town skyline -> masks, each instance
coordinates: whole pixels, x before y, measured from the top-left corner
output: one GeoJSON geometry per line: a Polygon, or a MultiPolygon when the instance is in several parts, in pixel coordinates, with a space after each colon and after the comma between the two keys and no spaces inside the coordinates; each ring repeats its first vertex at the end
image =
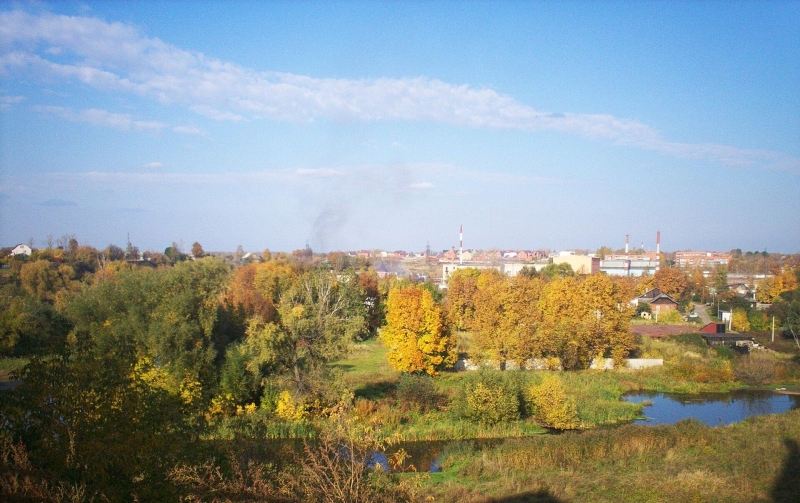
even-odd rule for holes
{"type": "Polygon", "coordinates": [[[316,251],[378,249],[447,249],[456,244],[459,224],[465,228],[465,245],[475,249],[621,249],[627,233],[632,247],[655,248],[655,232],[662,231],[662,250],[763,250],[781,253],[800,252],[800,66],[800,3],[642,3],[340,3],[178,2],[6,3],[0,10],[0,243],[7,246],[69,234],[96,247],[124,244],[127,234],[139,248],[161,250],[173,242],[200,242],[207,250],[294,250],[307,244],[316,251]]]}

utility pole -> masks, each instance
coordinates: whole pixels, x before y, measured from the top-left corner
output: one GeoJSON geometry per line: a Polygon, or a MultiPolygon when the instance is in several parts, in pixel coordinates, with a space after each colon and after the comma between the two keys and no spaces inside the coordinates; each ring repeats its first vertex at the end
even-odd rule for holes
{"type": "Polygon", "coordinates": [[[772,329],[771,342],[774,342],[775,324],[775,316],[773,316],[772,319],[772,329]]]}

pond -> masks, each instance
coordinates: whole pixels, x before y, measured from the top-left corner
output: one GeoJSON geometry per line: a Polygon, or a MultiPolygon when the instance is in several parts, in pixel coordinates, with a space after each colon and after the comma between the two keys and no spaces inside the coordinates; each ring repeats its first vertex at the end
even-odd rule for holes
{"type": "Polygon", "coordinates": [[[650,392],[637,392],[624,395],[623,400],[634,403],[645,403],[643,413],[646,418],[637,420],[637,423],[650,425],[673,424],[681,420],[692,418],[697,419],[710,426],[717,426],[740,422],[748,417],[762,415],[782,413],[800,407],[800,395],[782,394],[767,390],[738,390],[727,393],[682,394],[670,394],[650,392]]]}
{"type": "MultiPolygon", "coordinates": [[[[741,421],[752,416],[781,413],[800,408],[800,395],[787,395],[768,390],[737,390],[726,393],[682,394],[669,394],[654,392],[639,392],[626,394],[622,400],[634,403],[646,403],[643,412],[646,418],[635,421],[639,424],[650,425],[673,424],[681,420],[692,418],[697,419],[710,426],[725,425],[741,421]]],[[[409,456],[405,463],[406,467],[412,464],[417,472],[435,472],[440,470],[437,462],[445,450],[462,447],[478,448],[503,443],[503,439],[471,439],[473,440],[455,441],[406,442],[389,448],[386,453],[376,453],[373,462],[382,464],[385,468],[389,466],[387,455],[391,456],[402,447],[409,456]]]]}

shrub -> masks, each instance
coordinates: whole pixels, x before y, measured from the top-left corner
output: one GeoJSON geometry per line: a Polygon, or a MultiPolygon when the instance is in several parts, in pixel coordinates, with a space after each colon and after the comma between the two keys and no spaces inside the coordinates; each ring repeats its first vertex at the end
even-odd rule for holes
{"type": "Polygon", "coordinates": [[[435,408],[441,398],[436,389],[433,379],[427,375],[402,374],[398,381],[396,390],[398,402],[414,405],[423,411],[435,408]]]}
{"type": "Polygon", "coordinates": [[[758,386],[766,384],[772,381],[776,375],[776,364],[775,360],[766,355],[754,354],[740,359],[734,370],[734,374],[737,380],[750,385],[758,386]]]}
{"type": "Polygon", "coordinates": [[[278,417],[287,420],[302,420],[306,418],[308,414],[306,405],[300,400],[295,400],[289,391],[283,391],[280,395],[276,407],[275,412],[278,417]]]}
{"type": "Polygon", "coordinates": [[[560,378],[555,375],[548,375],[543,380],[541,384],[532,386],[529,391],[529,396],[533,410],[534,417],[543,425],[559,429],[576,429],[580,425],[576,405],[573,399],[567,396],[565,388],[560,378]]]}
{"type": "Polygon", "coordinates": [[[752,310],[748,313],[747,317],[751,330],[755,331],[759,331],[768,330],[771,325],[768,317],[766,313],[756,310],[752,310]]]}
{"type": "Polygon", "coordinates": [[[488,425],[496,424],[501,422],[515,420],[520,418],[520,409],[519,386],[507,373],[493,370],[481,370],[464,380],[455,399],[454,410],[459,416],[488,425]]]}
{"type": "Polygon", "coordinates": [[[682,359],[666,368],[669,375],[678,380],[686,382],[711,383],[722,383],[731,382],[734,378],[732,366],[730,360],[718,359],[708,361],[697,359],[682,359]]]}
{"type": "Polygon", "coordinates": [[[657,314],[657,322],[660,324],[677,324],[682,322],[683,320],[681,313],[676,310],[668,310],[664,312],[657,314]]]}

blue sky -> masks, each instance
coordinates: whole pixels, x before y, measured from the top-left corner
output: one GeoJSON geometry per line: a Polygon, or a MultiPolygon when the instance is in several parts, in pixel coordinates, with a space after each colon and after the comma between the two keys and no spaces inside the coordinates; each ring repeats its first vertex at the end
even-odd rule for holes
{"type": "Polygon", "coordinates": [[[428,241],[434,251],[456,245],[462,223],[466,248],[622,248],[627,233],[633,243],[653,250],[656,231],[661,230],[663,249],[800,251],[800,3],[796,2],[418,2],[182,2],[4,3],[0,8],[0,246],[70,234],[97,247],[131,241],[142,249],[162,250],[173,242],[200,242],[208,250],[292,250],[308,244],[318,251],[370,248],[423,250],[428,241]]]}

